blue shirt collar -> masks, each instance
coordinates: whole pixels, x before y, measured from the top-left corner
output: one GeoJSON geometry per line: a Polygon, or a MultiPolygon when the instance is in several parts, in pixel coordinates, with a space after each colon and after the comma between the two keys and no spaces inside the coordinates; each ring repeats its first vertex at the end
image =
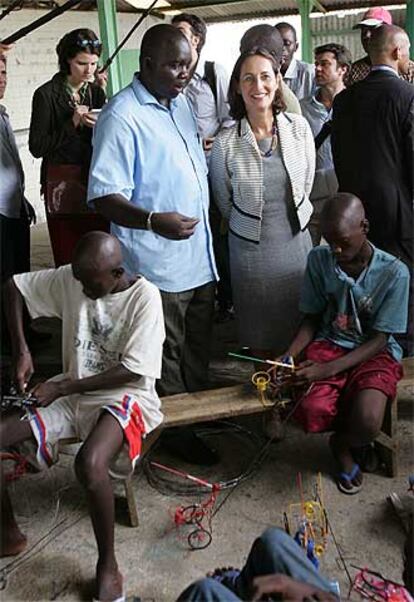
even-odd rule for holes
{"type": "Polygon", "coordinates": [[[138,101],[141,105],[153,104],[158,106],[164,110],[171,110],[175,109],[177,102],[177,98],[170,100],[170,107],[169,109],[160,103],[148,90],[142,83],[139,78],[139,72],[135,72],[132,83],[132,88],[136,97],[138,101]]]}
{"type": "Polygon", "coordinates": [[[318,109],[321,112],[325,113],[330,116],[332,115],[332,107],[328,110],[326,107],[317,97],[318,90],[317,90],[314,95],[311,96],[311,103],[315,105],[318,109]]]}
{"type": "Polygon", "coordinates": [[[368,264],[360,274],[356,280],[341,269],[333,253],[331,251],[331,257],[333,265],[334,270],[339,279],[347,283],[351,288],[361,281],[365,276],[368,272],[376,260],[377,252],[376,247],[372,243],[368,241],[373,251],[373,253],[370,261],[368,264]]]}

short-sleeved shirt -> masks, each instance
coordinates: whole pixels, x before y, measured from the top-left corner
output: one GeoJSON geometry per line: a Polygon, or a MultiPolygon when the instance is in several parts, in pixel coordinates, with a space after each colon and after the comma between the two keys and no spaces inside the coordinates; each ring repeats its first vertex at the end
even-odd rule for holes
{"type": "Polygon", "coordinates": [[[56,317],[62,319],[62,350],[63,372],[68,378],[79,379],[93,376],[120,364],[132,373],[142,377],[124,387],[84,393],[85,398],[101,396],[107,399],[112,394],[115,400],[126,394],[135,395],[139,401],[147,433],[162,421],[161,404],[155,389],[155,381],[161,374],[162,347],[165,336],[161,298],[158,289],[141,276],[128,289],[93,300],[84,295],[81,284],[73,276],[71,266],[67,265],[55,270],[43,270],[14,276],[14,281],[23,296],[32,317],[56,317]]]}
{"type": "Polygon", "coordinates": [[[387,349],[398,362],[402,356],[402,351],[392,334],[405,332],[407,327],[408,298],[409,290],[409,270],[399,259],[373,246],[373,253],[370,263],[355,280],[344,272],[338,265],[332,252],[328,246],[315,247],[309,254],[300,303],[300,310],[306,314],[319,314],[323,316],[320,328],[316,335],[316,340],[326,339],[346,349],[356,348],[372,337],[374,331],[389,334],[387,349]]]}
{"type": "Polygon", "coordinates": [[[291,62],[286,72],[283,77],[284,81],[296,96],[300,100],[309,96],[315,92],[315,69],[314,65],[292,58],[291,62]]]}
{"type": "Polygon", "coordinates": [[[200,220],[193,236],[186,240],[170,240],[150,231],[128,228],[111,223],[111,231],[119,240],[123,248],[125,267],[131,273],[140,273],[162,290],[168,292],[181,292],[192,289],[212,281],[217,277],[208,215],[209,199],[206,162],[193,113],[184,94],[171,101],[169,109],[164,106],[145,88],[136,75],[131,84],[116,95],[103,110],[94,129],[92,162],[89,177],[88,200],[93,206],[93,199],[118,193],[134,205],[148,211],[159,212],[177,212],[200,220]]]}
{"type": "MultiPolygon", "coordinates": [[[[320,146],[316,155],[316,171],[312,191],[310,196],[311,200],[316,200],[332,196],[338,189],[338,182],[335,173],[332,153],[330,136],[328,136],[320,146]]],[[[302,115],[306,118],[312,130],[314,138],[320,133],[325,123],[332,119],[332,109],[328,109],[314,96],[300,100],[302,115]]]]}
{"type": "Polygon", "coordinates": [[[186,87],[184,93],[189,100],[196,118],[199,133],[202,138],[207,138],[214,137],[222,127],[230,127],[234,122],[230,116],[228,100],[227,101],[229,82],[229,77],[223,66],[215,62],[213,64],[216,84],[217,100],[215,98],[212,90],[205,76],[205,58],[201,55],[193,75],[186,87]]]}

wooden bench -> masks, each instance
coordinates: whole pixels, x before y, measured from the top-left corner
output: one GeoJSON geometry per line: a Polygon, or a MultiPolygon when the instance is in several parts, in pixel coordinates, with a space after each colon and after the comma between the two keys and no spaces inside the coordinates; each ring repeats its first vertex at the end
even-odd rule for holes
{"type": "MultiPolygon", "coordinates": [[[[141,458],[149,451],[165,428],[194,424],[204,422],[260,413],[268,410],[263,405],[256,392],[251,388],[245,385],[238,385],[193,393],[179,394],[162,398],[162,406],[165,419],[162,425],[150,434],[143,443],[141,458]]],[[[398,470],[397,406],[398,396],[408,397],[407,388],[414,388],[414,358],[403,360],[404,378],[399,382],[397,398],[387,405],[382,430],[376,440],[376,444],[379,448],[389,476],[396,477],[398,470]]],[[[123,481],[131,526],[137,527],[139,523],[137,508],[132,482],[133,474],[123,481]]]]}
{"type": "MultiPolygon", "coordinates": [[[[164,422],[159,427],[149,434],[144,441],[141,456],[141,460],[158,439],[164,428],[181,426],[229,418],[237,416],[248,415],[262,412],[266,410],[258,396],[252,388],[245,385],[237,385],[192,393],[186,393],[169,396],[162,398],[162,410],[164,414],[164,422]]],[[[132,483],[133,474],[124,481],[124,486],[131,527],[137,527],[139,523],[137,508],[132,483]]]]}
{"type": "Polygon", "coordinates": [[[379,454],[385,465],[386,470],[388,477],[396,477],[398,474],[398,422],[397,407],[398,399],[409,399],[414,400],[414,357],[402,359],[404,374],[402,379],[398,384],[397,395],[395,399],[387,403],[384,419],[381,431],[376,439],[375,444],[379,452],[379,454]]]}

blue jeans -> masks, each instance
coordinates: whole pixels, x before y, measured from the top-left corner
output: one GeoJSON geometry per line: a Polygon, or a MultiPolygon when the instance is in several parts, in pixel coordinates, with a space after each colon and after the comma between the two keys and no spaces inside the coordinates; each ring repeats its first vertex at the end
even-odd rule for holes
{"type": "Polygon", "coordinates": [[[225,586],[211,578],[202,579],[189,586],[179,597],[177,602],[238,602],[250,599],[252,582],[255,577],[263,575],[276,574],[287,575],[298,581],[313,585],[325,591],[337,593],[330,582],[319,574],[300,546],[286,533],[282,530],[277,528],[269,528],[254,542],[246,563],[241,572],[232,585],[225,586]]]}

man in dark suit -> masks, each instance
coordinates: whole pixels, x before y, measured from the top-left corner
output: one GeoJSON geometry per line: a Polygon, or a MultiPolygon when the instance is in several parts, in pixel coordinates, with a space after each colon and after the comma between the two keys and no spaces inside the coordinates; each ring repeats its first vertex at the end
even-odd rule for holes
{"type": "MultiPolygon", "coordinates": [[[[378,247],[398,257],[406,263],[413,275],[413,264],[414,138],[414,86],[398,78],[398,72],[405,72],[409,63],[409,38],[402,28],[391,25],[384,25],[373,30],[369,50],[372,67],[369,76],[336,96],[333,107],[333,118],[331,140],[335,168],[339,184],[339,191],[353,193],[362,200],[370,226],[369,238],[378,247]]],[[[409,322],[410,341],[402,342],[406,354],[413,354],[412,318],[409,322]]]]}

